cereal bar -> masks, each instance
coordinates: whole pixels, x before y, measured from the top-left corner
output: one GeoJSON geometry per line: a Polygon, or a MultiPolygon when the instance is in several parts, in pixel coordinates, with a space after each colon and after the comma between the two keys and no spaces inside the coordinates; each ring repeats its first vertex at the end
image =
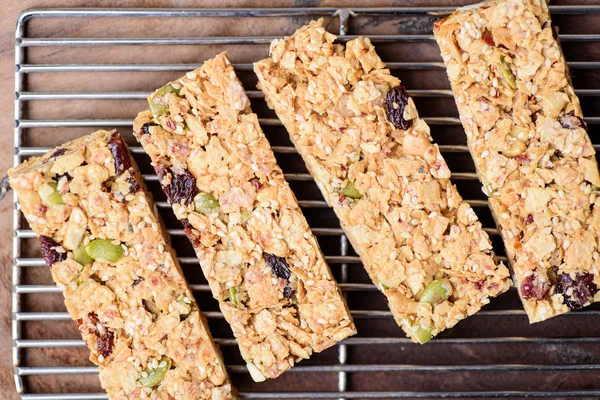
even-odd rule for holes
{"type": "Polygon", "coordinates": [[[22,210],[31,227],[39,237],[42,253],[55,281],[63,290],[66,306],[91,352],[90,360],[99,367],[100,380],[110,399],[230,399],[235,398],[219,351],[212,339],[192,294],[187,286],[165,230],[157,215],[150,195],[143,184],[141,175],[117,131],[98,131],[92,134],[60,146],[40,157],[30,159],[9,172],[11,186],[17,192],[22,210]]]}
{"type": "Polygon", "coordinates": [[[161,184],[177,217],[182,223],[199,259],[203,271],[226,319],[231,326],[252,378],[256,381],[277,377],[297,362],[325,349],[356,332],[344,299],[293,194],[276,162],[273,152],[259,125],[256,114],[251,112],[249,101],[225,53],[208,61],[201,67],[155,91],[149,98],[150,110],[139,114],[134,125],[134,134],[151,158],[161,184]]]}
{"type": "Polygon", "coordinates": [[[269,106],[275,110],[328,202],[337,214],[343,228],[373,281],[386,296],[395,319],[413,341],[422,343],[477,311],[493,297],[505,292],[510,286],[508,268],[496,262],[490,241],[472,208],[464,202],[450,181],[450,172],[436,145],[432,143],[429,127],[418,115],[415,105],[398,79],[390,74],[369,40],[361,37],[342,45],[333,43],[336,37],[325,31],[321,19],[301,28],[290,37],[272,42],[269,58],[256,63],[254,69],[269,106]]]}
{"type": "Polygon", "coordinates": [[[600,207],[596,208],[600,179],[594,149],[589,138],[578,99],[571,84],[566,63],[552,26],[545,0],[502,0],[483,3],[457,12],[436,24],[435,31],[478,173],[488,196],[491,210],[501,231],[522,301],[531,322],[537,322],[582,307],[599,300],[600,270],[598,243],[600,227],[600,207]]]}

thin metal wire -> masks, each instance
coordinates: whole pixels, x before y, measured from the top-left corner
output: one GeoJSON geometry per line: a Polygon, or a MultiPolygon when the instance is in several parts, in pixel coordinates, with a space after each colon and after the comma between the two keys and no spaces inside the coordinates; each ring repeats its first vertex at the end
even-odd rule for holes
{"type": "MultiPolygon", "coordinates": [[[[133,121],[126,119],[81,119],[49,120],[23,119],[22,104],[28,101],[104,100],[144,100],[148,92],[31,92],[24,89],[24,77],[31,73],[108,72],[143,72],[186,71],[196,68],[199,64],[28,64],[25,54],[27,48],[56,46],[81,47],[99,46],[240,44],[265,46],[272,37],[134,38],[30,38],[25,36],[26,22],[35,18],[132,18],[203,18],[258,17],[262,18],[331,16],[339,18],[340,40],[345,41],[356,37],[348,34],[349,19],[356,17],[427,15],[444,15],[453,10],[447,7],[398,7],[385,9],[373,8],[211,9],[74,9],[28,10],[21,14],[18,20],[15,38],[15,123],[14,138],[15,146],[14,165],[19,164],[25,157],[42,154],[49,148],[23,146],[23,129],[77,127],[131,127],[133,121]]],[[[578,397],[598,397],[599,390],[550,392],[530,391],[499,392],[495,391],[463,392],[393,392],[353,391],[348,388],[348,374],[366,372],[393,372],[412,371],[435,372],[480,371],[598,371],[600,364],[522,365],[497,364],[483,365],[420,365],[402,364],[380,365],[360,365],[348,363],[348,348],[352,346],[377,345],[403,346],[411,343],[409,339],[401,337],[352,337],[338,346],[337,364],[313,366],[301,364],[292,369],[292,373],[313,372],[336,372],[338,381],[337,392],[241,392],[244,398],[283,399],[310,398],[423,398],[578,397]]],[[[34,375],[93,374],[97,372],[96,367],[32,367],[22,364],[21,349],[65,348],[85,347],[81,339],[24,339],[21,330],[22,321],[60,321],[69,319],[68,314],[59,312],[31,312],[21,307],[22,295],[46,295],[62,293],[56,285],[27,284],[21,281],[22,268],[44,267],[43,259],[21,257],[21,246],[24,240],[35,237],[32,231],[21,226],[21,214],[15,198],[13,217],[13,263],[12,330],[16,388],[24,400],[87,400],[108,399],[103,393],[28,394],[22,377],[34,375]]],[[[546,338],[540,337],[442,338],[432,341],[428,346],[462,345],[477,346],[530,344],[535,345],[599,345],[600,337],[564,338],[546,338]]],[[[346,296],[352,292],[377,291],[375,285],[348,282],[350,269],[360,267],[359,257],[349,255],[349,243],[340,228],[312,228],[316,236],[340,236],[340,254],[325,257],[330,264],[340,264],[340,287],[346,296]]],[[[439,70],[444,68],[443,62],[399,62],[392,60],[386,63],[392,70],[439,70]]],[[[393,35],[371,35],[374,42],[432,42],[432,35],[393,35]]],[[[600,5],[584,6],[550,6],[552,14],[600,14],[600,5]]],[[[483,310],[472,318],[525,316],[523,310],[483,310]]],[[[392,318],[389,310],[351,310],[355,319],[392,318]]],[[[559,36],[563,42],[599,42],[600,34],[570,34],[559,36]]],[[[449,90],[426,89],[409,91],[413,97],[452,97],[449,90]]],[[[573,61],[568,63],[570,69],[587,70],[600,69],[600,61],[573,61]]],[[[448,117],[425,118],[431,125],[459,125],[459,119],[448,117]]],[[[468,154],[468,148],[463,145],[441,145],[442,153],[468,154]]],[[[301,208],[328,208],[324,200],[300,200],[301,208]]],[[[453,173],[452,178],[475,183],[477,179],[473,172],[453,173]]],[[[310,175],[302,173],[287,173],[288,181],[312,181],[310,175]]],[[[600,89],[584,88],[576,91],[579,96],[600,96],[600,89]]],[[[292,146],[275,146],[274,151],[279,154],[297,154],[292,146]]],[[[215,338],[220,346],[237,346],[233,338],[215,338]]],[[[262,118],[259,123],[268,126],[281,126],[276,118],[262,118]]],[[[600,311],[588,310],[568,316],[599,316],[600,311]]],[[[179,257],[181,264],[198,264],[197,257],[179,257]]],[[[235,68],[242,71],[252,71],[251,63],[235,63],[235,68]]],[[[207,284],[197,284],[190,287],[197,292],[210,292],[207,284]]],[[[466,200],[474,207],[487,207],[486,200],[466,200]]],[[[263,98],[262,93],[253,88],[247,92],[251,98],[263,98]]],[[[209,319],[223,318],[219,311],[204,312],[209,319]]],[[[246,372],[244,365],[229,365],[231,372],[246,372]]],[[[169,234],[175,237],[184,235],[182,229],[170,229],[169,234]]],[[[600,124],[600,116],[585,118],[589,124],[600,124]]],[[[140,146],[131,146],[133,154],[144,153],[140,146]]],[[[144,175],[146,181],[156,181],[156,175],[144,175]]],[[[495,228],[487,228],[488,235],[498,235],[495,228]]],[[[169,207],[168,203],[158,201],[159,208],[169,207]]],[[[600,145],[593,146],[600,151],[600,145]]]]}

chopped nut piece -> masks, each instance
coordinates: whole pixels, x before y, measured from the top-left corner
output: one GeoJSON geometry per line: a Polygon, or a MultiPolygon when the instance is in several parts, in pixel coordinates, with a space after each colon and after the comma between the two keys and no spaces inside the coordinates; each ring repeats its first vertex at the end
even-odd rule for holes
{"type": "Polygon", "coordinates": [[[249,372],[252,378],[255,382],[263,382],[267,379],[266,378],[262,373],[255,365],[251,363],[247,363],[246,365],[249,372]]]}

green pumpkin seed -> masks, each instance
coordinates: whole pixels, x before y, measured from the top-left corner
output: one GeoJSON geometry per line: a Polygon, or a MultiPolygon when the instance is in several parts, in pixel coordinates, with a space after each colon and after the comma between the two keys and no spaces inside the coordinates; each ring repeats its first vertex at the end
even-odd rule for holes
{"type": "Polygon", "coordinates": [[[151,111],[154,115],[167,113],[168,109],[168,105],[164,97],[169,93],[173,93],[177,96],[180,96],[180,89],[174,88],[170,83],[155,91],[151,97],[149,103],[151,111]]]}
{"type": "Polygon", "coordinates": [[[500,58],[498,65],[500,71],[509,87],[513,90],[517,88],[516,83],[515,77],[511,70],[509,66],[504,59],[505,58],[500,58]]]}
{"type": "Polygon", "coordinates": [[[138,380],[141,385],[145,387],[153,387],[158,385],[164,378],[167,372],[170,370],[172,363],[171,359],[165,356],[163,356],[160,361],[157,368],[153,369],[146,369],[142,375],[138,380]]]}
{"type": "Polygon", "coordinates": [[[233,305],[237,307],[239,305],[240,301],[240,296],[238,287],[231,287],[228,289],[229,299],[233,304],[233,305]]]}
{"type": "Polygon", "coordinates": [[[432,335],[431,330],[422,328],[421,326],[413,326],[413,331],[417,339],[420,344],[423,344],[429,341],[432,337],[432,335]]]}
{"type": "Polygon", "coordinates": [[[78,248],[73,251],[73,256],[74,260],[81,264],[83,266],[85,266],[92,263],[94,259],[90,257],[86,251],[86,246],[82,243],[78,248]]]}
{"type": "Polygon", "coordinates": [[[429,303],[436,305],[446,300],[450,295],[452,289],[451,285],[447,280],[443,279],[439,279],[433,281],[427,285],[422,294],[419,301],[429,303]]]}
{"type": "Polygon", "coordinates": [[[111,240],[105,239],[97,239],[90,242],[85,248],[87,253],[91,258],[95,260],[100,258],[110,262],[116,262],[123,256],[124,250],[120,245],[116,245],[111,242],[111,240]]]}
{"type": "Polygon", "coordinates": [[[49,206],[64,204],[61,193],[57,189],[57,183],[53,181],[48,182],[42,185],[38,188],[38,193],[45,204],[49,206]]]}
{"type": "Polygon", "coordinates": [[[354,199],[359,199],[363,196],[361,194],[355,186],[354,182],[350,181],[349,180],[344,189],[339,193],[347,197],[354,199]]]}
{"type": "Polygon", "coordinates": [[[204,214],[209,214],[214,212],[218,210],[220,206],[218,200],[210,194],[206,193],[201,193],[196,195],[194,199],[194,207],[197,212],[204,214]]]}
{"type": "Polygon", "coordinates": [[[251,216],[252,215],[251,211],[247,210],[245,210],[241,212],[241,220],[239,220],[243,223],[247,221],[251,216]]]}

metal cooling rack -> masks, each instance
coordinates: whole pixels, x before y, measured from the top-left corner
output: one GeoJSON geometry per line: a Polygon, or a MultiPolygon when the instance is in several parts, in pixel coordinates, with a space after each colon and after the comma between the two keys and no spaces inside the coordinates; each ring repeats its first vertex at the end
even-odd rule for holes
{"type": "MultiPolygon", "coordinates": [[[[500,397],[591,398],[600,396],[597,374],[600,369],[600,313],[597,307],[559,317],[543,324],[529,326],[514,289],[492,302],[490,306],[422,347],[412,344],[394,324],[384,302],[362,270],[362,266],[336,222],[321,224],[334,214],[318,195],[311,177],[299,165],[294,147],[273,139],[281,125],[271,112],[257,111],[279,161],[290,159],[295,167],[283,167],[306,215],[317,215],[310,222],[345,293],[358,326],[359,335],[300,364],[277,380],[257,385],[248,380],[234,340],[223,325],[222,316],[210,298],[208,285],[200,278],[190,281],[225,356],[228,368],[243,398],[465,398],[500,397]]],[[[125,50],[130,46],[160,46],[164,49],[186,46],[260,45],[263,52],[273,38],[289,34],[298,26],[318,17],[328,18],[330,31],[339,33],[341,42],[365,33],[379,46],[434,46],[430,27],[435,17],[453,11],[446,7],[407,7],[347,9],[327,8],[256,9],[50,9],[25,11],[17,21],[15,53],[15,166],[29,156],[42,154],[49,148],[36,146],[30,135],[37,130],[83,128],[116,127],[129,134],[133,119],[110,118],[97,109],[97,119],[42,119],[27,116],[31,101],[44,105],[58,101],[139,101],[147,96],[147,91],[72,91],[68,73],[128,73],[173,72],[172,78],[202,63],[110,63],[41,63],[30,60],[30,52],[40,48],[91,49],[101,46],[125,50]],[[192,18],[234,18],[291,22],[275,36],[168,37],[159,33],[156,37],[135,38],[69,37],[29,37],[27,25],[52,20],[67,23],[99,18],[108,26],[123,17],[178,22],[192,18]],[[31,90],[28,78],[44,73],[65,75],[64,90],[31,90]],[[384,30],[376,35],[367,30],[374,25],[384,30]]],[[[70,319],[63,310],[38,312],[29,310],[27,296],[58,296],[59,288],[26,278],[28,270],[45,266],[42,258],[31,256],[34,234],[23,220],[15,198],[13,256],[13,354],[16,388],[23,399],[36,400],[65,399],[107,399],[93,379],[94,392],[81,391],[76,384],[62,383],[63,392],[45,393],[44,379],[59,381],[65,377],[72,383],[98,373],[86,360],[85,350],[58,364],[46,352],[59,348],[66,353],[86,347],[74,334],[56,335],[53,326],[70,319]],[[27,335],[29,323],[43,323],[52,337],[31,337],[27,335]],[[36,356],[51,365],[38,363],[36,356]]],[[[420,102],[431,101],[432,107],[418,105],[447,159],[454,159],[452,178],[465,198],[475,208],[492,238],[498,255],[504,253],[471,164],[439,57],[421,60],[401,51],[383,51],[384,62],[412,88],[419,84],[418,74],[424,71],[436,75],[435,86],[409,91],[420,102]],[[435,115],[440,100],[440,109],[451,107],[450,115],[435,115]]],[[[592,108],[600,94],[599,61],[593,61],[592,46],[600,45],[599,17],[560,36],[564,46],[579,46],[578,57],[569,64],[572,70],[583,73],[582,86],[597,84],[597,88],[577,88],[583,105],[592,108]]],[[[551,6],[553,16],[560,20],[600,14],[600,5],[586,6],[551,6]]],[[[161,214],[168,220],[171,213],[158,187],[152,188],[156,175],[143,175],[153,191],[161,214]]],[[[167,226],[178,251],[187,245],[181,227],[171,219],[167,226]]],[[[179,257],[186,272],[198,270],[196,257],[179,257]]],[[[245,84],[254,106],[263,101],[262,94],[252,85],[245,84]]],[[[252,64],[240,62],[234,64],[239,73],[251,75],[252,64]]],[[[587,118],[593,140],[600,118],[593,115],[587,118]]],[[[148,164],[140,147],[131,147],[139,164],[148,164]]],[[[162,83],[150,81],[148,90],[162,83]]]]}

